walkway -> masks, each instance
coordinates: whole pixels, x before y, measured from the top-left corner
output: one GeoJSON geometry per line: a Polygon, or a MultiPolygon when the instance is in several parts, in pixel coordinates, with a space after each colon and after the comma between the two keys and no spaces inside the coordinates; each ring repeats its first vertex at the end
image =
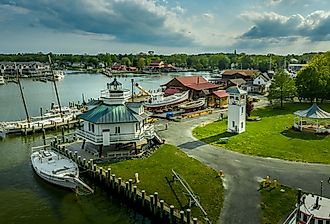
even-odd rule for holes
{"type": "Polygon", "coordinates": [[[189,155],[212,167],[217,170],[223,169],[225,176],[224,180],[225,192],[224,206],[219,221],[226,224],[254,224],[259,223],[261,218],[260,203],[260,196],[257,190],[261,179],[268,175],[272,179],[276,179],[281,183],[296,188],[301,188],[305,191],[320,194],[320,181],[324,180],[323,189],[323,195],[330,198],[330,186],[327,182],[330,175],[330,165],[324,165],[285,161],[277,159],[257,157],[241,154],[206,144],[196,139],[192,135],[192,129],[197,126],[203,123],[209,122],[218,118],[218,112],[208,115],[183,121],[178,123],[174,122],[169,123],[167,130],[159,131],[160,136],[166,139],[166,143],[176,145],[189,155]]]}

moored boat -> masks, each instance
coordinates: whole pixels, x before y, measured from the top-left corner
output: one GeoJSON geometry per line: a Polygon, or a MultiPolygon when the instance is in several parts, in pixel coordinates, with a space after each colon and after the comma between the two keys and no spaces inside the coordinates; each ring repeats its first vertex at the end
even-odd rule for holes
{"type": "Polygon", "coordinates": [[[60,70],[55,70],[53,71],[54,73],[54,77],[55,81],[59,81],[63,79],[64,79],[65,75],[64,76],[64,71],[60,70]]]}
{"type": "Polygon", "coordinates": [[[147,109],[157,109],[165,107],[177,105],[183,102],[188,100],[189,96],[189,91],[183,91],[185,92],[178,93],[168,96],[164,96],[164,93],[162,92],[153,93],[150,97],[148,102],[145,103],[146,110],[147,109]]]}
{"type": "Polygon", "coordinates": [[[33,152],[30,157],[33,169],[34,169],[38,176],[47,181],[53,184],[63,187],[73,189],[82,188],[86,189],[92,193],[94,191],[87,185],[79,179],[79,169],[77,164],[72,160],[52,150],[41,149],[41,150],[33,152]]]}
{"type": "Polygon", "coordinates": [[[79,170],[77,164],[70,159],[67,158],[54,151],[50,150],[41,150],[31,153],[31,159],[32,165],[36,173],[43,179],[54,184],[64,187],[69,188],[75,188],[77,185],[76,179],[78,179],[79,175],[79,170]]]}

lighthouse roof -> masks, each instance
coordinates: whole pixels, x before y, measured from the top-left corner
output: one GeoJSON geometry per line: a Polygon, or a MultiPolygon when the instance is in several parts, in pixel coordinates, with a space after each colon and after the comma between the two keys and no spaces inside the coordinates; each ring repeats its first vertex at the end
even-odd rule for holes
{"type": "Polygon", "coordinates": [[[82,119],[93,123],[99,124],[120,123],[131,123],[138,122],[144,119],[143,118],[143,117],[136,113],[127,106],[125,105],[110,105],[102,104],[84,113],[79,116],[81,120],[82,119]]]}
{"type": "Polygon", "coordinates": [[[247,92],[243,90],[236,86],[232,86],[228,88],[227,87],[226,92],[229,94],[235,95],[237,94],[244,95],[242,94],[247,94],[247,92]]]}

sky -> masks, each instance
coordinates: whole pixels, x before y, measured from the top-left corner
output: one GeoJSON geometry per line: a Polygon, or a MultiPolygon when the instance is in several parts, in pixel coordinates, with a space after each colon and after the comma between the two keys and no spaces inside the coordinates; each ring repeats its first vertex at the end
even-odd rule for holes
{"type": "Polygon", "coordinates": [[[330,50],[330,0],[0,0],[0,53],[29,53],[43,52],[85,54],[111,53],[126,54],[153,51],[157,54],[189,53],[187,54],[230,52],[266,54],[270,53],[281,54],[297,54],[330,50]]]}

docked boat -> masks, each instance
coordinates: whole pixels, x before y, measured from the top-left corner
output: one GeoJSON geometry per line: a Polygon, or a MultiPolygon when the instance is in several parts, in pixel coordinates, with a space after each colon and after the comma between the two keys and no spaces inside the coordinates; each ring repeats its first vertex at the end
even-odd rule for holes
{"type": "Polygon", "coordinates": [[[87,185],[79,179],[79,169],[76,163],[72,160],[52,150],[41,149],[43,150],[36,151],[31,154],[31,158],[32,166],[38,176],[47,181],[53,184],[67,188],[73,189],[80,188],[84,188],[88,190],[93,194],[93,190],[87,185]]]}
{"type": "Polygon", "coordinates": [[[64,79],[65,75],[64,76],[64,71],[60,70],[55,70],[53,71],[54,73],[54,77],[55,81],[59,81],[63,79],[64,79]]]}
{"type": "Polygon", "coordinates": [[[6,84],[5,83],[5,81],[3,76],[0,76],[0,85],[6,84]]]}
{"type": "Polygon", "coordinates": [[[330,199],[321,196],[310,194],[306,194],[301,197],[301,199],[298,195],[299,201],[295,209],[294,210],[287,218],[283,223],[284,224],[299,224],[318,223],[326,224],[330,223],[330,199]]]}
{"type": "Polygon", "coordinates": [[[163,92],[161,92],[153,93],[145,104],[146,109],[157,109],[166,107],[171,106],[177,105],[183,102],[188,100],[189,96],[189,91],[183,91],[185,92],[177,93],[172,95],[166,96],[165,97],[163,92]]]}
{"type": "Polygon", "coordinates": [[[198,99],[198,100],[185,103],[182,104],[178,107],[181,109],[187,110],[191,110],[198,109],[204,106],[205,104],[205,98],[202,98],[198,99]]]}

